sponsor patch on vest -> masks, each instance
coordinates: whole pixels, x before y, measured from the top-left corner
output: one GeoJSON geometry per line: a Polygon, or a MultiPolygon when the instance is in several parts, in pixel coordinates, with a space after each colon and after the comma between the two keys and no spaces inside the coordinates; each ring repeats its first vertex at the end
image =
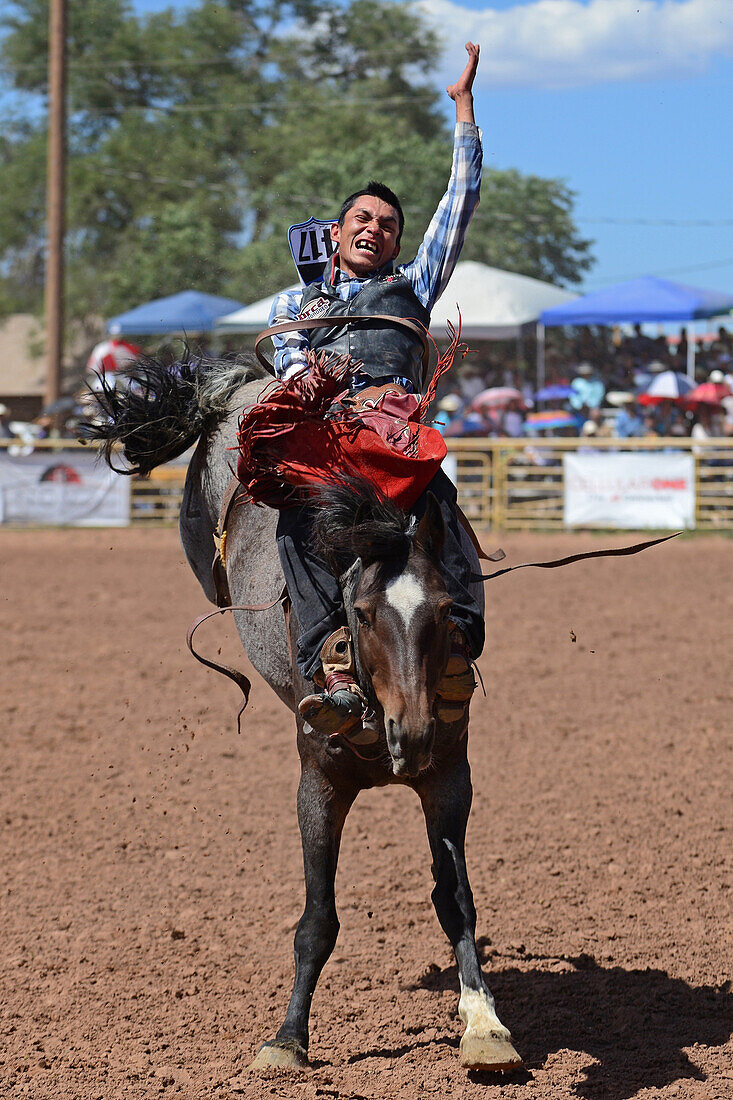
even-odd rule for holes
{"type": "Polygon", "coordinates": [[[315,299],[304,307],[298,315],[298,319],[309,319],[323,316],[328,311],[330,304],[330,300],[326,297],[321,296],[315,299]]]}

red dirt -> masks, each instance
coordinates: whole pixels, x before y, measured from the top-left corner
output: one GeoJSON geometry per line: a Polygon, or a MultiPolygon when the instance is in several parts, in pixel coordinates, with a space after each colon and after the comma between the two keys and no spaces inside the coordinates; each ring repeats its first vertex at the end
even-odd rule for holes
{"type": "MultiPolygon", "coordinates": [[[[373,1098],[458,1097],[722,1100],[733,1095],[730,1025],[731,928],[730,867],[733,607],[730,541],[712,538],[684,538],[635,558],[586,562],[553,572],[525,570],[487,585],[489,643],[480,665],[489,697],[475,702],[469,745],[476,793],[467,842],[482,958],[501,1015],[526,1062],[526,1072],[501,1079],[460,1070],[456,966],[431,908],[429,858],[418,803],[407,789],[364,792],[347,822],[337,888],[342,934],[313,1001],[310,1069],[290,1076],[244,1072],[260,1042],[273,1034],[283,1017],[292,978],[292,935],[303,903],[295,802],[298,768],[292,719],[257,677],[241,737],[235,731],[235,687],[194,663],[185,650],[185,629],[205,604],[172,530],[2,532],[2,787],[0,1095],[38,1100],[148,1098],[373,1098]]],[[[634,539],[514,535],[501,539],[511,563],[634,539]]],[[[215,652],[221,627],[213,625],[203,641],[215,652]]]]}

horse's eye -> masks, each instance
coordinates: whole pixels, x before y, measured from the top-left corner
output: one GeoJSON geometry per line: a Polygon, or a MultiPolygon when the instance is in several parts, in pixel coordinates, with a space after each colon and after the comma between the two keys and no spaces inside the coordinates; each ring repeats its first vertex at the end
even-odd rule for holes
{"type": "Polygon", "coordinates": [[[437,614],[438,622],[445,622],[447,619],[453,606],[453,601],[449,599],[442,599],[438,605],[437,614]]]}
{"type": "Polygon", "coordinates": [[[361,626],[369,626],[369,620],[367,615],[365,611],[360,607],[355,606],[354,611],[357,621],[361,626]]]}

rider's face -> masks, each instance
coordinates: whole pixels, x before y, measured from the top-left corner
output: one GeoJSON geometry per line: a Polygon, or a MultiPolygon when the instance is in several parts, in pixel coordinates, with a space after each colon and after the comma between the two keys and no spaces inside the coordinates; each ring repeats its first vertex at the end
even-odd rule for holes
{"type": "Polygon", "coordinates": [[[399,254],[398,240],[399,226],[397,211],[389,204],[374,196],[361,195],[347,212],[342,225],[334,223],[331,228],[331,237],[338,247],[340,268],[349,276],[365,277],[373,273],[399,254]]]}

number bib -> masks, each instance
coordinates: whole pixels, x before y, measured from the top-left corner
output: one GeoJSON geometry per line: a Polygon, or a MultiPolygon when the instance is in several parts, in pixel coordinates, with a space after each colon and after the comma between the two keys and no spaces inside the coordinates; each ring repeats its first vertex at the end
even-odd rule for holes
{"type": "Polygon", "coordinates": [[[330,227],[336,219],[324,220],[310,218],[308,221],[291,226],[288,232],[289,246],[301,281],[305,286],[322,278],[325,266],[337,247],[330,237],[330,227]]]}

